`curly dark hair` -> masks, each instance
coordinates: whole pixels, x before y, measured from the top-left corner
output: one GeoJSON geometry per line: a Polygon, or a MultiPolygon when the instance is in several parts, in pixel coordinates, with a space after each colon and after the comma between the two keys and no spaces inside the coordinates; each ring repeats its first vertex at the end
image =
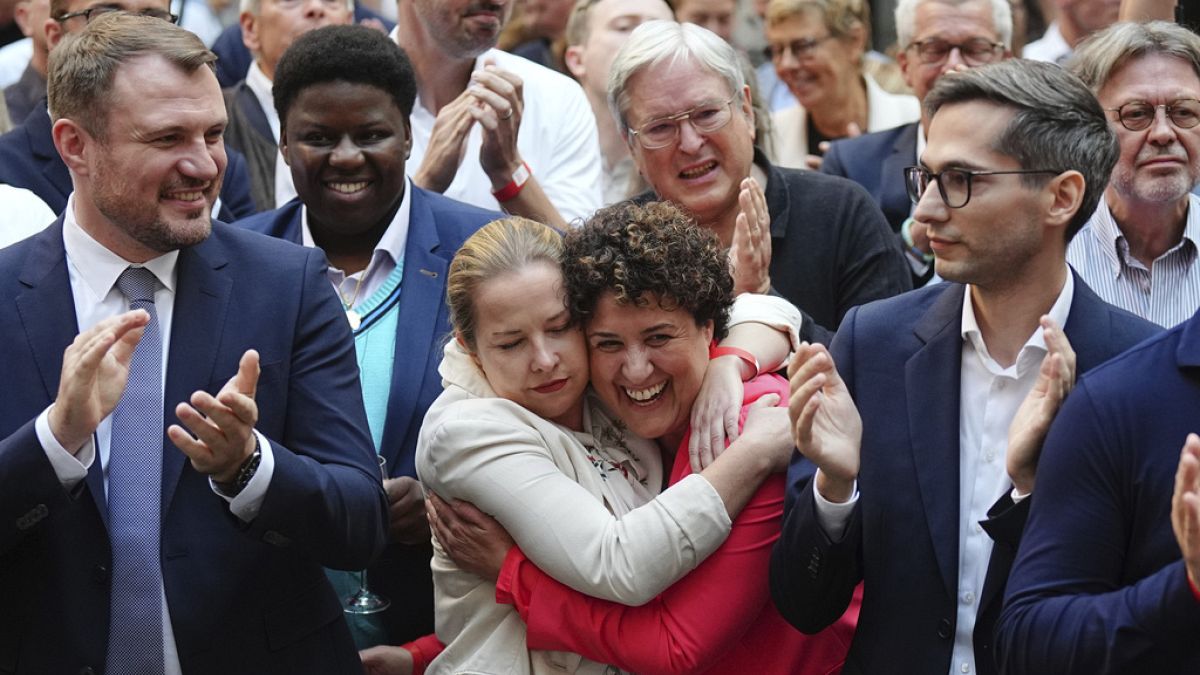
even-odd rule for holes
{"type": "Polygon", "coordinates": [[[285,51],[277,66],[272,84],[272,97],[281,123],[286,127],[287,114],[303,90],[314,85],[340,81],[373,86],[388,93],[406,118],[412,114],[417,89],[414,71],[408,56],[392,39],[377,30],[358,25],[322,27],[303,34],[285,51]]]}
{"type": "Polygon", "coordinates": [[[587,325],[601,297],[611,292],[618,303],[647,306],[653,296],[661,308],[669,311],[679,308],[689,311],[698,326],[713,320],[714,340],[726,335],[730,307],[733,301],[733,283],[727,255],[713,232],[698,225],[680,209],[668,202],[653,202],[642,205],[624,202],[598,210],[582,227],[570,231],[565,237],[562,269],[572,318],[587,325]]]}

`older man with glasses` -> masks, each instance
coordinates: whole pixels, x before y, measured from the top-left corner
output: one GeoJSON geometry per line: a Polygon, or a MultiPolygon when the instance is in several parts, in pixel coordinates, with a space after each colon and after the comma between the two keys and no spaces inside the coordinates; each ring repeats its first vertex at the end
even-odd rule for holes
{"type": "Polygon", "coordinates": [[[1196,264],[1200,239],[1200,197],[1190,193],[1200,180],[1200,48],[1200,37],[1177,25],[1157,22],[1146,24],[1122,23],[1094,36],[1080,46],[1070,66],[1096,94],[1120,143],[1120,155],[1102,202],[1068,250],[1068,260],[1103,299],[1167,328],[1189,319],[1200,305],[1200,264],[1196,264]]]}
{"type": "Polygon", "coordinates": [[[700,224],[713,230],[731,251],[737,292],[777,293],[797,305],[805,315],[800,333],[803,340],[828,343],[845,313],[855,306],[906,291],[912,286],[903,257],[880,212],[862,189],[850,182],[816,173],[772,166],[755,146],[755,126],[749,91],[732,47],[703,27],[666,21],[652,21],[639,25],[614,59],[610,73],[608,96],[610,106],[639,171],[654,189],[638,199],[667,199],[690,213],[700,224]]]}
{"type": "MultiPolygon", "coordinates": [[[[922,102],[936,82],[945,73],[988,64],[1011,56],[1012,22],[1008,0],[901,0],[895,11],[898,41],[903,47],[897,58],[906,82],[922,102]]],[[[929,119],[927,112],[919,121],[833,143],[825,156],[822,172],[851,179],[866,188],[879,205],[906,253],[916,285],[932,277],[932,255],[926,234],[926,225],[912,219],[913,206],[905,191],[903,168],[915,162],[924,148],[929,119]]]]}
{"type": "MultiPolygon", "coordinates": [[[[56,213],[63,212],[73,188],[68,170],[53,143],[50,118],[44,90],[32,112],[17,126],[0,138],[0,183],[31,190],[56,213]]],[[[49,14],[44,30],[51,55],[66,34],[80,33],[93,20],[108,13],[127,12],[176,23],[179,17],[170,12],[170,0],[51,0],[49,14]]],[[[218,219],[228,222],[252,215],[255,209],[250,190],[250,180],[244,156],[227,147],[228,164],[215,210],[218,219]]],[[[0,211],[5,207],[0,200],[0,211]]]]}
{"type": "Polygon", "coordinates": [[[915,218],[928,225],[938,274],[949,281],[850,311],[830,348],[802,346],[792,364],[791,411],[797,447],[819,470],[791,485],[796,494],[771,560],[772,594],[783,616],[804,632],[818,631],[841,616],[858,582],[864,583],[860,618],[844,673],[996,673],[993,628],[1034,488],[1042,438],[1075,377],[1156,332],[1152,324],[1106,304],[1067,268],[1066,244],[1086,220],[1100,198],[1117,154],[1116,142],[1098,104],[1084,85],[1056,65],[1008,60],[941,79],[927,96],[928,144],[906,178],[915,218]]]}

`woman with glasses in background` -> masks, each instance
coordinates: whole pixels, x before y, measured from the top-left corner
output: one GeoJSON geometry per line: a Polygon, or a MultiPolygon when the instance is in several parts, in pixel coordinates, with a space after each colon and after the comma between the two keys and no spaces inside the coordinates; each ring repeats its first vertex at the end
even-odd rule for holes
{"type": "Polygon", "coordinates": [[[815,169],[819,167],[824,143],[865,132],[881,130],[917,121],[920,115],[919,103],[914,96],[888,93],[864,70],[864,56],[868,46],[870,19],[866,0],[770,0],[766,12],[767,57],[772,61],[778,75],[799,102],[798,106],[782,110],[773,115],[775,139],[775,163],[786,167],[815,169]]]}

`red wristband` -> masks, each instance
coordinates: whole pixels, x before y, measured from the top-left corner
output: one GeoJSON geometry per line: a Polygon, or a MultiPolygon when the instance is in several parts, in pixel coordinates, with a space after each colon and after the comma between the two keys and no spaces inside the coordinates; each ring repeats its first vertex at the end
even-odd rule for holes
{"type": "Polygon", "coordinates": [[[760,374],[760,367],[757,359],[753,354],[746,350],[735,347],[721,346],[710,347],[710,360],[723,356],[736,356],[752,367],[753,373],[749,379],[752,379],[760,374]]]}
{"type": "Polygon", "coordinates": [[[531,172],[527,164],[523,161],[520,166],[513,173],[510,182],[502,188],[493,192],[493,195],[497,201],[503,203],[511,200],[518,196],[531,176],[531,172]]]}

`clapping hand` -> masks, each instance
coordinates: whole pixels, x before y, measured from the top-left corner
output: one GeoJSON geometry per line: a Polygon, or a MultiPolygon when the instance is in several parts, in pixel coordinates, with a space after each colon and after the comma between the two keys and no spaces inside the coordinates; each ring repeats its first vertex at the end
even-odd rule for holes
{"type": "Polygon", "coordinates": [[[816,488],[829,501],[841,503],[850,499],[859,470],[862,425],[860,416],[845,384],[838,373],[831,356],[823,345],[802,343],[788,367],[790,386],[789,416],[793,426],[793,439],[797,448],[818,467],[816,488]]]}
{"type": "Polygon", "coordinates": [[[1049,316],[1042,316],[1040,321],[1048,351],[1042,362],[1037,381],[1018,409],[1009,428],[1006,464],[1009,475],[1019,493],[1028,495],[1033,490],[1037,466],[1042,446],[1051,423],[1074,384],[1076,372],[1076,356],[1064,332],[1049,316]]]}
{"type": "Polygon", "coordinates": [[[733,237],[729,253],[733,270],[735,293],[768,293],[771,283],[769,268],[772,254],[772,242],[770,228],[770,216],[762,188],[752,176],[742,180],[739,196],[739,212],[736,217],[733,237]]]}
{"type": "Polygon", "coordinates": [[[167,430],[169,439],[190,458],[193,468],[220,483],[232,483],[238,469],[255,449],[254,427],[257,422],[258,412],[255,396],[260,371],[258,352],[249,349],[241,356],[238,372],[232,377],[215,397],[201,390],[193,393],[188,402],[180,402],[176,408],[176,415],[186,428],[173,424],[167,430]]]}

